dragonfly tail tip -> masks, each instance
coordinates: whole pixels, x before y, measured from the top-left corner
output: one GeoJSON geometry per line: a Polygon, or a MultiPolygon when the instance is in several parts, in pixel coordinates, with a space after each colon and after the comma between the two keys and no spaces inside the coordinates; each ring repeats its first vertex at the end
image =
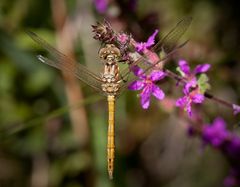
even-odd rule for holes
{"type": "Polygon", "coordinates": [[[109,179],[112,180],[113,180],[113,172],[111,171],[109,171],[109,179]]]}

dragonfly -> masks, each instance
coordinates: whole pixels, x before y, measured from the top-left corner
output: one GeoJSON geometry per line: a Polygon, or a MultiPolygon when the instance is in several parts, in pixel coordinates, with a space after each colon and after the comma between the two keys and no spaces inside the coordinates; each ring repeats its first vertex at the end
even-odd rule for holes
{"type": "Polygon", "coordinates": [[[152,64],[144,55],[140,55],[136,60],[129,64],[123,69],[121,71],[118,64],[121,59],[121,51],[115,44],[111,43],[106,44],[101,47],[98,53],[99,57],[103,62],[103,71],[99,74],[94,73],[85,66],[79,63],[68,57],[56,49],[43,39],[33,32],[27,30],[27,34],[37,43],[50,53],[51,58],[46,57],[42,55],[37,56],[38,60],[43,63],[58,69],[76,76],[79,80],[88,85],[101,94],[107,97],[108,107],[108,122],[107,145],[107,167],[109,178],[113,179],[114,164],[115,154],[115,103],[117,98],[127,87],[131,82],[137,79],[133,74],[131,70],[132,66],[142,66],[143,72],[144,73],[154,68],[159,64],[165,61],[176,51],[183,46],[186,42],[182,43],[181,45],[177,45],[178,41],[187,30],[192,20],[190,17],[186,17],[178,22],[166,35],[149,50],[157,54],[164,52],[165,55],[156,62],[152,64]]]}

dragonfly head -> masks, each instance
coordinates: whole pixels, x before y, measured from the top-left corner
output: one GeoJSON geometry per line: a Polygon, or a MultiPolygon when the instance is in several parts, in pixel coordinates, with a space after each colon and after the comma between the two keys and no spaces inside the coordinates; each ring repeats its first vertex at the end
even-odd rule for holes
{"type": "Polygon", "coordinates": [[[104,60],[111,64],[113,62],[117,60],[121,55],[120,49],[118,48],[113,44],[106,44],[104,47],[99,50],[99,57],[104,60]]]}

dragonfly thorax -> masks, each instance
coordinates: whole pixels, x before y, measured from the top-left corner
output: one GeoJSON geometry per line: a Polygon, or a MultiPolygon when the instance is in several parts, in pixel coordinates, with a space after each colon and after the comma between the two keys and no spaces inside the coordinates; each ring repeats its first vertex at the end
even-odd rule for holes
{"type": "MultiPolygon", "coordinates": [[[[102,90],[108,94],[109,95],[116,95],[119,90],[119,79],[118,72],[114,71],[112,72],[104,72],[104,74],[102,74],[102,79],[103,83],[102,86],[102,90]]],[[[114,70],[114,67],[116,66],[110,66],[112,68],[109,70],[114,70]]],[[[105,65],[105,68],[109,66],[108,65],[105,65]]]]}
{"type": "Polygon", "coordinates": [[[108,55],[107,56],[105,62],[107,65],[111,65],[115,63],[116,63],[116,59],[115,55],[110,54],[108,55]]]}
{"type": "Polygon", "coordinates": [[[103,73],[101,77],[102,81],[103,81],[102,88],[103,91],[110,95],[116,95],[119,89],[119,67],[117,63],[119,58],[121,55],[120,50],[113,44],[105,44],[107,45],[100,49],[99,54],[100,58],[103,60],[104,68],[103,73]]]}
{"type": "Polygon", "coordinates": [[[116,82],[116,78],[114,74],[112,74],[106,73],[108,74],[103,74],[102,79],[104,83],[109,83],[116,82]]]}

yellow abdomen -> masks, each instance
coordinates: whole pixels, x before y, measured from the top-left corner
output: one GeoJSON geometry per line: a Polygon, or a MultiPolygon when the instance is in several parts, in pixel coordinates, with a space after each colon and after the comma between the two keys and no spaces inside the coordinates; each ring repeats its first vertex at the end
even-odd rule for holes
{"type": "Polygon", "coordinates": [[[113,177],[114,166],[115,148],[115,142],[114,138],[115,138],[114,126],[114,122],[115,98],[114,96],[108,96],[108,108],[109,112],[108,127],[108,133],[107,150],[107,154],[108,170],[109,178],[112,179],[113,177]]]}

